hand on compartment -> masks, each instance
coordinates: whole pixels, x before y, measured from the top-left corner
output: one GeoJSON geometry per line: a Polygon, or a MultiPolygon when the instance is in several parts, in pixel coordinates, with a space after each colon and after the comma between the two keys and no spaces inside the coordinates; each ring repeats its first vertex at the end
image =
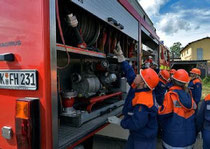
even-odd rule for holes
{"type": "Polygon", "coordinates": [[[73,27],[77,27],[78,23],[78,21],[76,17],[76,15],[75,17],[72,13],[68,15],[68,19],[69,25],[73,27]]]}
{"type": "Polygon", "coordinates": [[[120,42],[118,42],[116,48],[115,50],[114,48],[114,52],[118,59],[118,62],[122,62],[125,61],[125,58],[122,51],[120,44],[120,42]]]}

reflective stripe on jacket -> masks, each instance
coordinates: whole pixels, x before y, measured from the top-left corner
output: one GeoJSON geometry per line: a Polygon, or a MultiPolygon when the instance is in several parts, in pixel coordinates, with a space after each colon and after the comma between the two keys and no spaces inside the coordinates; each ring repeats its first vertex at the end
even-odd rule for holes
{"type": "Polygon", "coordinates": [[[184,147],[175,147],[171,146],[163,141],[163,146],[167,149],[193,149],[193,145],[191,145],[184,147]]]}

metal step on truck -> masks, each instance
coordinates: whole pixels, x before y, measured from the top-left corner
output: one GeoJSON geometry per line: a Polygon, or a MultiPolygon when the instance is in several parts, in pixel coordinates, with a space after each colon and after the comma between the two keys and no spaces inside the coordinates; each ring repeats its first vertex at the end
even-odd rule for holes
{"type": "Polygon", "coordinates": [[[159,62],[159,38],[156,33],[151,21],[136,0],[44,0],[23,0],[19,1],[9,0],[0,0],[0,7],[0,91],[0,126],[1,130],[0,141],[0,149],[71,149],[91,138],[94,134],[108,125],[107,121],[107,117],[115,115],[120,116],[128,86],[113,51],[116,46],[117,42],[120,42],[127,61],[133,66],[134,70],[138,73],[146,52],[141,49],[143,44],[151,49],[150,53],[158,64],[159,62]],[[78,19],[78,25],[75,27],[70,26],[68,17],[70,14],[78,19]]]}

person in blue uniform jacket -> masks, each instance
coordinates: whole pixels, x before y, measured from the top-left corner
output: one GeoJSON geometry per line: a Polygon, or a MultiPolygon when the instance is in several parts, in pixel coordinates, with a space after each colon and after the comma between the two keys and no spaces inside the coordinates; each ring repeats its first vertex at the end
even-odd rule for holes
{"type": "Polygon", "coordinates": [[[167,86],[166,86],[169,80],[170,76],[169,72],[166,70],[161,70],[159,73],[159,78],[160,80],[158,84],[155,88],[154,93],[155,91],[156,100],[158,104],[158,105],[162,105],[163,103],[164,96],[167,90],[167,86]]]}
{"type": "Polygon", "coordinates": [[[155,101],[154,95],[152,91],[158,83],[159,79],[157,73],[153,69],[149,68],[143,70],[141,69],[139,74],[135,75],[133,68],[126,62],[120,46],[118,42],[117,49],[115,52],[118,58],[118,62],[121,62],[122,69],[126,76],[128,84],[131,86],[126,99],[122,113],[123,113],[124,117],[122,120],[114,116],[107,118],[110,123],[121,125],[121,127],[130,131],[130,133],[125,149],[156,149],[156,139],[158,127],[157,120],[157,107],[155,101]]]}
{"type": "Polygon", "coordinates": [[[197,113],[196,120],[197,132],[202,132],[203,142],[203,149],[210,149],[210,94],[208,94],[202,102],[201,106],[197,113]]]}
{"type": "Polygon", "coordinates": [[[193,68],[190,72],[191,79],[188,85],[188,86],[192,92],[193,98],[195,101],[197,105],[198,105],[198,104],[200,101],[202,93],[202,85],[200,77],[201,73],[199,69],[195,68],[193,68]]]}
{"type": "Polygon", "coordinates": [[[196,104],[193,99],[188,88],[184,86],[189,82],[189,77],[187,72],[183,69],[178,69],[174,74],[172,78],[173,78],[173,82],[174,86],[172,86],[166,94],[164,100],[163,105],[160,107],[158,112],[159,116],[158,115],[160,125],[162,130],[162,141],[164,149],[192,149],[196,139],[195,115],[196,104]]]}

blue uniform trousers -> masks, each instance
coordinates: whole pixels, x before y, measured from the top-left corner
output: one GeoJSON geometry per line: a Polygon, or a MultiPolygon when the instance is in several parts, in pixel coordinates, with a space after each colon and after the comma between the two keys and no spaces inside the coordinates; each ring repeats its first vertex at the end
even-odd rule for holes
{"type": "Polygon", "coordinates": [[[152,139],[147,139],[149,140],[145,139],[135,138],[131,135],[129,135],[128,141],[127,141],[125,149],[156,149],[156,138],[152,139]]]}
{"type": "Polygon", "coordinates": [[[202,134],[203,136],[203,149],[210,149],[210,131],[208,130],[203,130],[202,134]]]}

